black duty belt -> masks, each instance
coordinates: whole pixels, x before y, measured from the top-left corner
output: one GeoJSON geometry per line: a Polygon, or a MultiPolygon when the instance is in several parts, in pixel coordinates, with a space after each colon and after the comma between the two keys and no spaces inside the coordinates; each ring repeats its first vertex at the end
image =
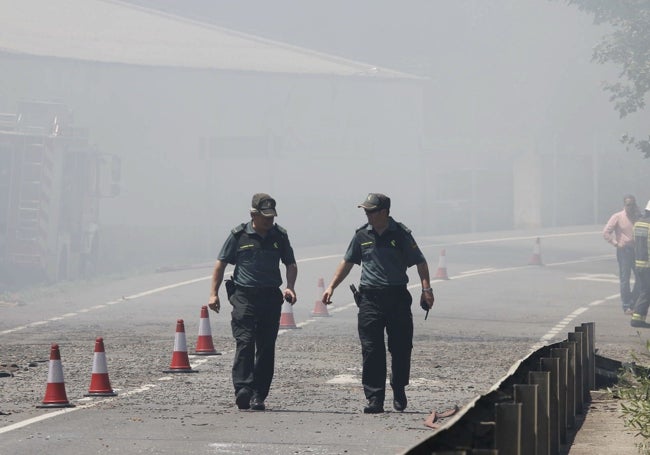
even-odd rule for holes
{"type": "Polygon", "coordinates": [[[388,292],[386,293],[401,291],[406,290],[406,285],[383,286],[379,287],[360,285],[359,290],[361,292],[388,292]]]}
{"type": "Polygon", "coordinates": [[[276,291],[280,288],[276,287],[247,287],[236,285],[236,289],[246,294],[253,295],[267,294],[276,291]]]}

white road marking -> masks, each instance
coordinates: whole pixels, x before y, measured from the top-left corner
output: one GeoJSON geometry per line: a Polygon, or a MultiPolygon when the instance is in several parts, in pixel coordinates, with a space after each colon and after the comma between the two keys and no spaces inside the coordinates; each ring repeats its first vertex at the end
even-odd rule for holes
{"type": "Polygon", "coordinates": [[[565,233],[542,235],[508,237],[504,237],[488,239],[465,241],[445,244],[443,243],[438,244],[420,245],[421,248],[441,246],[468,245],[490,243],[494,243],[507,241],[526,240],[535,240],[538,238],[541,240],[546,238],[567,237],[576,236],[595,235],[593,234],[601,235],[601,231],[586,231],[588,232],[565,233]]]}
{"type": "Polygon", "coordinates": [[[326,381],[327,384],[360,384],[361,382],[360,378],[356,375],[352,374],[340,374],[335,376],[331,379],[326,381]]]}
{"type": "Polygon", "coordinates": [[[479,269],[464,271],[460,272],[461,275],[467,274],[471,274],[488,272],[496,269],[492,268],[494,267],[490,267],[486,268],[479,269]]]}
{"type": "Polygon", "coordinates": [[[616,284],[619,283],[619,279],[615,275],[592,274],[584,274],[580,275],[571,277],[567,277],[567,280],[578,281],[582,281],[603,282],[612,283],[616,284]]]}

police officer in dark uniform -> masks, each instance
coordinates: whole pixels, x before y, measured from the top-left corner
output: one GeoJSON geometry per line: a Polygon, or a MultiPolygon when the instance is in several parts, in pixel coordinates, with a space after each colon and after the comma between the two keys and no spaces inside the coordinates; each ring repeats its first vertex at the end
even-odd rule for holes
{"type": "Polygon", "coordinates": [[[381,193],[370,193],[358,207],[365,209],[368,222],[357,230],[322,299],[323,303],[329,304],[335,288],[346,278],[354,264],[362,266],[359,290],[358,330],[362,349],[362,382],[367,403],[363,412],[372,414],[384,412],[385,387],[387,371],[384,330],[387,334],[388,349],[391,354],[391,373],[390,382],[393,392],[393,408],[402,412],[407,406],[405,387],[409,382],[413,332],[413,324],[411,308],[412,298],[407,288],[407,268],[416,265],[421,282],[423,308],[432,308],[434,299],[427,262],[408,228],[390,217],[390,198],[381,193]]]}
{"type": "Polygon", "coordinates": [[[236,342],[236,349],[232,372],[232,377],[238,409],[265,410],[264,402],[269,392],[274,372],[275,343],[277,338],[283,301],[296,302],[294,287],[297,276],[297,265],[286,230],[273,222],[276,213],[276,201],[266,193],[258,193],[253,196],[250,212],[252,221],[237,226],[231,231],[220,252],[213,272],[209,307],[218,313],[220,309],[219,290],[227,264],[235,264],[232,282],[225,283],[232,308],[231,321],[232,332],[236,342]],[[279,266],[280,260],[286,266],[286,288],[281,292],[282,279],[279,266]]]}

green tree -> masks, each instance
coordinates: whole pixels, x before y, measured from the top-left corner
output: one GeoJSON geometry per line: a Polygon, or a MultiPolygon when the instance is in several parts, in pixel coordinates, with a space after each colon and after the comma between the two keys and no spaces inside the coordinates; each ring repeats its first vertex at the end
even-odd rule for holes
{"type": "MultiPolygon", "coordinates": [[[[599,63],[613,63],[620,68],[619,78],[617,82],[606,84],[604,88],[610,94],[610,98],[621,118],[645,108],[645,97],[650,88],[650,0],[565,0],[568,4],[576,6],[580,10],[593,15],[595,24],[609,24],[612,30],[594,49],[593,60],[599,63]]],[[[650,136],[646,139],[637,139],[626,134],[621,140],[628,148],[632,147],[644,154],[645,158],[650,158],[650,136]]]]}

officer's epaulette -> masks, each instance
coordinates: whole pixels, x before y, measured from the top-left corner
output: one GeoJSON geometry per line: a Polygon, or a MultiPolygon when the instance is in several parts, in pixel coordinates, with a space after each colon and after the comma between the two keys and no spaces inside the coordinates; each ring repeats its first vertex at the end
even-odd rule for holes
{"type": "Polygon", "coordinates": [[[369,223],[365,223],[365,224],[356,229],[355,233],[356,232],[358,232],[362,230],[367,228],[368,224],[369,223]]]}
{"type": "Polygon", "coordinates": [[[231,232],[234,235],[236,235],[244,231],[245,227],[247,223],[241,223],[232,229],[231,232]]]}
{"type": "Polygon", "coordinates": [[[277,224],[275,225],[279,232],[284,235],[287,235],[287,230],[281,226],[277,224]]]}
{"type": "Polygon", "coordinates": [[[406,226],[402,223],[401,222],[397,222],[398,226],[403,229],[406,233],[411,233],[411,230],[406,226]]]}

